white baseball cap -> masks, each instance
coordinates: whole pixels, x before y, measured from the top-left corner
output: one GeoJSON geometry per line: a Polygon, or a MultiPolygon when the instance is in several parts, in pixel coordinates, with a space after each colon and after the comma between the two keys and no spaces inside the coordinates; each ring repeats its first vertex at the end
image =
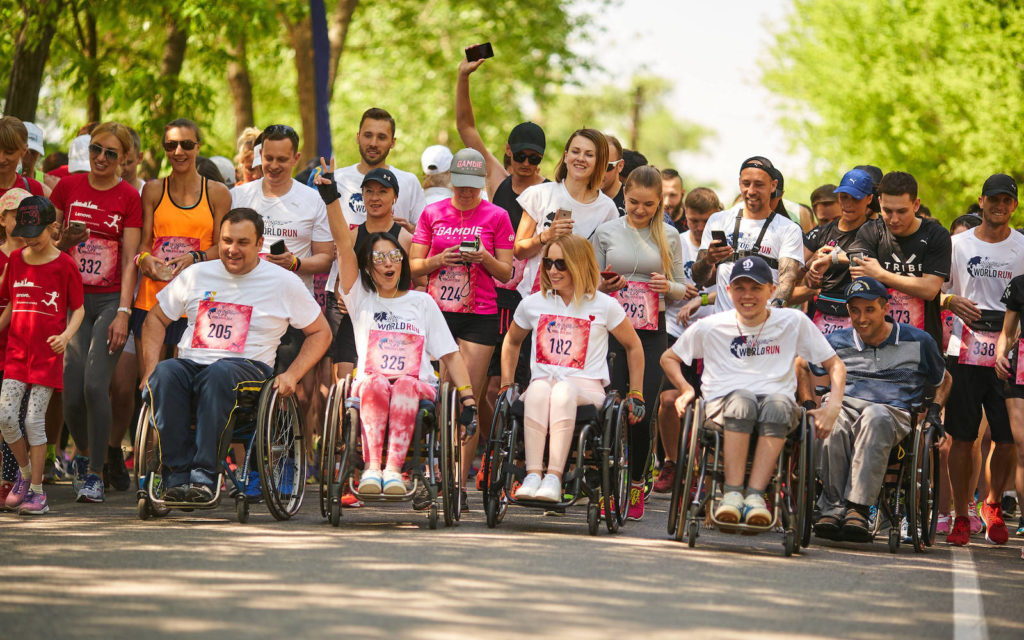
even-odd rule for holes
{"type": "Polygon", "coordinates": [[[89,153],[88,148],[92,137],[88,135],[80,135],[71,141],[68,153],[69,157],[68,168],[69,173],[77,173],[90,171],[89,153]]]}
{"type": "Polygon", "coordinates": [[[24,124],[28,133],[28,148],[41,154],[44,154],[44,132],[39,126],[32,122],[25,121],[24,124]]]}
{"type": "Polygon", "coordinates": [[[453,157],[451,150],[447,147],[443,145],[434,145],[427,148],[423,153],[421,157],[421,163],[423,171],[425,175],[437,175],[448,171],[453,157]]]}

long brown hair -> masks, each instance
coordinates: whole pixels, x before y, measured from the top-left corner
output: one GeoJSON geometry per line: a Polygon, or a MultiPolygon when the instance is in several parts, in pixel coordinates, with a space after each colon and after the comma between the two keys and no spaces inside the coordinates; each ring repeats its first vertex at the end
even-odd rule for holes
{"type": "Polygon", "coordinates": [[[650,165],[644,165],[631,171],[624,185],[624,193],[628,194],[632,188],[652,189],[657,195],[657,210],[648,223],[648,228],[651,238],[658,248],[664,274],[668,279],[672,280],[672,268],[673,262],[672,255],[665,232],[665,224],[662,214],[662,197],[663,185],[661,172],[656,168],[650,165]]]}
{"type": "MultiPolygon", "coordinates": [[[[574,287],[573,302],[578,305],[584,297],[593,297],[597,290],[599,271],[593,249],[589,241],[579,236],[570,234],[558,237],[548,242],[543,251],[543,257],[547,257],[551,247],[557,245],[561,248],[568,272],[572,279],[574,287]]],[[[541,261],[539,267],[541,271],[541,277],[540,281],[541,291],[546,295],[553,290],[548,272],[541,261]]]]}
{"type": "Polygon", "coordinates": [[[584,128],[574,131],[567,140],[555,172],[555,182],[563,182],[567,175],[567,169],[565,157],[574,138],[579,136],[589,140],[596,146],[595,164],[587,183],[587,190],[592,191],[599,189],[603,180],[608,161],[609,144],[607,138],[602,132],[595,129],[584,128]]]}

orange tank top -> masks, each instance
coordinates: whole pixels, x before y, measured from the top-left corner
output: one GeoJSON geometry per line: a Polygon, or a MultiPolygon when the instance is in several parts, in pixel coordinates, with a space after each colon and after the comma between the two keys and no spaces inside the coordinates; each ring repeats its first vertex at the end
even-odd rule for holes
{"type": "MultiPolygon", "coordinates": [[[[213,229],[213,213],[209,201],[206,178],[202,178],[200,199],[193,207],[182,207],[173,202],[168,191],[167,177],[163,181],[161,198],[154,211],[152,255],[159,260],[169,261],[190,251],[207,249],[212,245],[213,229]]],[[[163,281],[155,281],[146,276],[141,276],[135,307],[149,311],[156,303],[156,294],[168,283],[163,281]]]]}

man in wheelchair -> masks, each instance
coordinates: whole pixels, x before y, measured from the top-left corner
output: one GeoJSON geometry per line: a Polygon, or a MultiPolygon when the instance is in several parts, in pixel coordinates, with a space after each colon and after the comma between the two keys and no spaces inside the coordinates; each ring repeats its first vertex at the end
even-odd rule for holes
{"type": "MultiPolygon", "coordinates": [[[[727,290],[735,308],[703,318],[690,327],[663,356],[661,362],[667,376],[681,393],[675,404],[681,418],[694,396],[694,390],[682,375],[680,363],[689,364],[700,358],[704,359],[702,386],[707,420],[723,431],[724,492],[713,517],[722,522],[764,526],[771,524],[772,515],[766,504],[764,493],[774,474],[777,461],[787,435],[797,426],[796,381],[794,361],[797,356],[823,365],[837,389],[843,387],[846,371],[832,348],[806,315],[793,309],[767,307],[775,291],[771,270],[763,258],[752,256],[736,262],[727,290]],[[751,435],[756,429],[758,436],[749,478],[743,487],[751,435]]],[[[837,394],[824,407],[810,412],[815,418],[819,437],[828,432],[839,411],[843,394],[837,394]]]]}
{"type": "Polygon", "coordinates": [[[280,396],[289,397],[304,374],[323,357],[331,341],[330,329],[314,298],[297,275],[260,259],[258,253],[263,245],[263,219],[253,209],[236,208],[224,215],[219,232],[218,258],[188,267],[157,295],[157,303],[146,318],[142,331],[143,395],[151,404],[162,447],[166,501],[206,503],[213,499],[219,464],[219,441],[235,405],[236,388],[243,382],[261,382],[271,378],[279,341],[289,325],[302,330],[307,337],[294,363],[273,382],[280,396]],[[185,314],[189,324],[177,348],[178,357],[157,362],[166,325],[185,314]],[[194,411],[195,433],[190,429],[194,411]]]}
{"type": "MultiPolygon", "coordinates": [[[[845,297],[853,327],[834,332],[826,338],[845,365],[847,374],[841,412],[832,431],[824,441],[818,471],[823,488],[817,504],[820,514],[814,525],[817,537],[858,542],[870,542],[873,537],[869,524],[869,507],[877,502],[893,448],[912,431],[911,411],[923,398],[926,387],[936,387],[935,402],[930,404],[926,420],[942,434],[939,415],[952,382],[938,347],[930,334],[906,324],[895,322],[889,315],[889,294],[885,286],[871,277],[861,277],[848,284],[845,297]]],[[[800,363],[798,370],[802,400],[810,399],[810,372],[821,375],[821,368],[800,363]]]]}

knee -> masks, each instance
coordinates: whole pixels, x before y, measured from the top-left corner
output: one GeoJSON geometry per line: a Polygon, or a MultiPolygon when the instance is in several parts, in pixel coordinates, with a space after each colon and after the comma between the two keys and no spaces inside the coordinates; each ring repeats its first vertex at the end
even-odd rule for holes
{"type": "Polygon", "coordinates": [[[546,379],[534,379],[529,385],[523,395],[524,403],[539,403],[548,404],[552,391],[552,385],[550,381],[546,379]]]}
{"type": "Polygon", "coordinates": [[[558,382],[551,388],[550,395],[550,400],[552,405],[566,406],[570,405],[575,406],[576,390],[569,381],[563,380],[558,382]]]}
{"type": "Polygon", "coordinates": [[[777,432],[769,435],[785,435],[795,424],[795,403],[792,398],[783,394],[772,394],[765,398],[759,411],[758,422],[769,427],[770,431],[777,432]]]}
{"type": "Polygon", "coordinates": [[[723,426],[728,430],[745,432],[750,433],[758,415],[756,395],[746,390],[737,390],[732,392],[725,397],[722,410],[723,426]]]}

